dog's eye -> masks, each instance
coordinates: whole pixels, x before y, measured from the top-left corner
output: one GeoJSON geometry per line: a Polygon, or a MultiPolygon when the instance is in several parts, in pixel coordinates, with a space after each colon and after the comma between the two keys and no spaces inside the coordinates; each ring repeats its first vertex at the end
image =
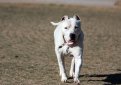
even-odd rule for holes
{"type": "Polygon", "coordinates": [[[64,28],[67,29],[67,27],[64,28]]]}
{"type": "Polygon", "coordinates": [[[76,29],[79,27],[75,26],[75,30],[76,29]]]}

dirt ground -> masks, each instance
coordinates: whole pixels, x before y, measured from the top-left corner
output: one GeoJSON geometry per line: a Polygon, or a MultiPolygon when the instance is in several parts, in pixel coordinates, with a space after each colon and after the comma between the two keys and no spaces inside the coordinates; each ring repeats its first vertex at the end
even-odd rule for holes
{"type": "MultiPolygon", "coordinates": [[[[0,85],[77,85],[73,83],[73,79],[68,79],[68,83],[61,83],[58,70],[58,66],[54,50],[53,34],[54,28],[50,23],[51,20],[56,22],[60,21],[61,17],[65,15],[73,16],[75,13],[81,17],[82,25],[82,29],[84,33],[85,37],[84,42],[84,48],[83,65],[81,70],[80,77],[81,85],[121,85],[121,13],[121,9],[111,8],[103,8],[91,7],[75,6],[53,5],[55,4],[46,5],[16,4],[0,4],[0,85]]],[[[67,74],[69,73],[70,63],[71,57],[65,57],[67,74]]]]}

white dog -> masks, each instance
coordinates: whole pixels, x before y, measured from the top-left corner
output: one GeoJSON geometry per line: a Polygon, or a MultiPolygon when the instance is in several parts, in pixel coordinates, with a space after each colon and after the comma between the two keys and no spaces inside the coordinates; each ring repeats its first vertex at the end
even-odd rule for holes
{"type": "Polygon", "coordinates": [[[71,64],[70,72],[70,76],[74,78],[74,82],[78,83],[80,82],[79,80],[79,76],[80,70],[82,63],[83,47],[83,40],[84,36],[82,31],[81,28],[81,22],[80,18],[76,15],[75,14],[72,18],[68,18],[68,16],[64,16],[61,21],[57,23],[51,22],[52,25],[57,26],[54,32],[54,37],[55,47],[55,51],[57,58],[59,66],[61,79],[62,82],[66,82],[67,81],[67,77],[65,71],[65,70],[63,59],[65,58],[63,58],[65,54],[69,54],[74,56],[73,57],[71,64]]]}

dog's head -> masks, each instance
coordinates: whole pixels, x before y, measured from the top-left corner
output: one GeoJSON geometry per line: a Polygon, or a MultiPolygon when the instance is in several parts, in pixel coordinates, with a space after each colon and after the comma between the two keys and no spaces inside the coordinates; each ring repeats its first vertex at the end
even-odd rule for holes
{"type": "Polygon", "coordinates": [[[67,45],[72,46],[75,44],[76,44],[77,41],[80,34],[81,28],[81,21],[79,17],[80,16],[75,15],[71,18],[70,18],[67,16],[62,17],[61,22],[57,23],[51,22],[53,25],[57,25],[60,26],[62,33],[65,43],[67,43],[67,45]]]}

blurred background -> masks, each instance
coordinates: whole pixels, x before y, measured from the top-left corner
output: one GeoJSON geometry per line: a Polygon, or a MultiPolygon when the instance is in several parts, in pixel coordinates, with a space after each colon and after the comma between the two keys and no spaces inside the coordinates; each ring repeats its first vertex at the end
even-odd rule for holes
{"type": "Polygon", "coordinates": [[[61,83],[61,78],[60,80],[58,65],[57,60],[54,49],[54,43],[53,34],[55,27],[50,24],[50,21],[59,22],[64,15],[67,15],[72,18],[74,14],[79,15],[81,19],[82,29],[85,37],[84,42],[84,49],[83,64],[81,69],[80,76],[81,85],[121,85],[121,0],[0,0],[0,85],[74,85],[73,80],[68,76],[70,67],[71,59],[73,57],[65,56],[66,68],[68,79],[68,83],[61,83]]]}
{"type": "Polygon", "coordinates": [[[51,4],[49,3],[54,4],[73,4],[80,5],[93,6],[113,6],[118,2],[119,4],[120,0],[0,0],[1,3],[38,3],[51,4]]]}

